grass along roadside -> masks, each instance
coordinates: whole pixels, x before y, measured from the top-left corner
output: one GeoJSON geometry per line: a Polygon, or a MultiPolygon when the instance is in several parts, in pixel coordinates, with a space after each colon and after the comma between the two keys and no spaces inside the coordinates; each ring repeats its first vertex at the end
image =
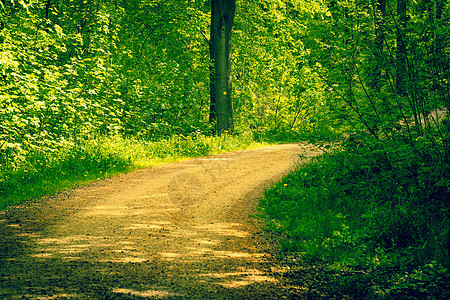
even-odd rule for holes
{"type": "Polygon", "coordinates": [[[423,298],[438,299],[450,299],[450,210],[449,201],[450,197],[449,128],[442,127],[440,134],[434,128],[410,141],[393,138],[389,140],[379,140],[363,135],[350,138],[339,150],[323,156],[314,158],[308,163],[302,165],[266,192],[260,203],[262,213],[267,229],[280,240],[280,245],[291,262],[290,276],[302,284],[305,267],[320,267],[320,287],[308,286],[309,290],[325,289],[328,294],[338,298],[376,299],[380,298],[409,299],[423,298]]]}
{"type": "Polygon", "coordinates": [[[37,198],[100,179],[135,170],[190,158],[210,155],[225,152],[261,147],[264,143],[254,141],[252,134],[230,135],[225,134],[220,137],[197,136],[195,137],[176,135],[169,138],[153,142],[140,140],[132,138],[128,139],[120,136],[102,136],[95,139],[66,144],[53,151],[47,151],[31,152],[22,158],[21,162],[13,166],[4,166],[0,172],[0,211],[10,206],[15,205],[32,198],[37,198]]]}

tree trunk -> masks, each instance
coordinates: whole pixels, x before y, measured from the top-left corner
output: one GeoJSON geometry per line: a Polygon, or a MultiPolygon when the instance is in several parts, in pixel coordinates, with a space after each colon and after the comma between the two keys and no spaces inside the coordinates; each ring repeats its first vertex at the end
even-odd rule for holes
{"type": "Polygon", "coordinates": [[[381,69],[379,66],[383,60],[384,42],[384,22],[386,11],[386,0],[376,0],[374,6],[375,14],[375,29],[374,52],[374,58],[373,71],[371,81],[371,85],[372,89],[379,92],[380,90],[381,73],[381,69]]]}
{"type": "Polygon", "coordinates": [[[49,18],[49,12],[51,1],[52,0],[47,0],[45,8],[45,19],[48,20],[49,18]]]}
{"type": "Polygon", "coordinates": [[[232,90],[231,83],[231,34],[234,21],[235,7],[235,0],[211,0],[211,22],[210,55],[211,59],[210,80],[210,94],[211,100],[210,121],[216,121],[216,131],[219,135],[226,131],[234,131],[233,114],[233,110],[231,94],[232,90]]]}
{"type": "Polygon", "coordinates": [[[216,120],[216,116],[215,97],[215,75],[214,60],[213,41],[214,35],[213,31],[213,27],[212,25],[214,21],[213,18],[214,16],[212,15],[211,23],[210,36],[209,50],[210,54],[210,63],[209,67],[210,85],[210,107],[209,122],[213,124],[216,120]]]}
{"type": "Polygon", "coordinates": [[[407,17],[407,4],[408,0],[398,0],[397,5],[398,26],[397,31],[396,69],[397,92],[403,95],[406,93],[406,85],[408,72],[407,67],[407,53],[405,35],[405,30],[408,22],[407,17]]]}

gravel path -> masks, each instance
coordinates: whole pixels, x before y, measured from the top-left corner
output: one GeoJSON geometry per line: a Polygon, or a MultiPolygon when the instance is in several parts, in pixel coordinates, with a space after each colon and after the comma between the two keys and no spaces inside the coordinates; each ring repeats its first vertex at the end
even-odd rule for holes
{"type": "Polygon", "coordinates": [[[287,144],[229,153],[175,163],[138,171],[105,180],[11,209],[0,214],[0,299],[267,299],[298,298],[300,292],[285,282],[283,275],[286,268],[274,256],[276,248],[261,229],[257,219],[251,216],[256,214],[257,199],[268,185],[278,180],[294,166],[300,153],[311,156],[319,153],[310,148],[287,144]]]}

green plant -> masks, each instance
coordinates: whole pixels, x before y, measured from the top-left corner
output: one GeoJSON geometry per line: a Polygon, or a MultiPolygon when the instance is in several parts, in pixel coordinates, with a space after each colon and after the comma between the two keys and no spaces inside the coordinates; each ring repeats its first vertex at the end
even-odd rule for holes
{"type": "Polygon", "coordinates": [[[418,291],[430,295],[441,295],[448,286],[448,268],[450,264],[448,242],[448,229],[450,217],[448,206],[450,192],[448,184],[449,178],[448,149],[442,137],[446,136],[446,129],[440,126],[428,129],[428,134],[416,136],[413,140],[400,138],[378,139],[369,134],[354,134],[337,150],[326,150],[329,154],[314,159],[298,168],[266,192],[260,203],[268,229],[279,236],[282,250],[295,252],[306,261],[320,261],[324,264],[338,266],[334,271],[336,277],[330,277],[337,294],[345,295],[349,293],[356,297],[369,291],[374,295],[380,292],[387,294],[411,295],[418,291]],[[434,260],[446,274],[447,281],[435,288],[429,282],[437,280],[418,276],[408,288],[395,290],[394,277],[415,272],[434,260]],[[356,272],[352,275],[343,275],[348,270],[364,270],[371,277],[356,272]],[[367,280],[375,275],[377,280],[367,280]]]}

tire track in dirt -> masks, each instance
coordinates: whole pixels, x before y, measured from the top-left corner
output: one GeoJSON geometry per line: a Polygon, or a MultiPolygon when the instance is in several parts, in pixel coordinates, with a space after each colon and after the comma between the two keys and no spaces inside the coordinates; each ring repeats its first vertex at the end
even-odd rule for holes
{"type": "Polygon", "coordinates": [[[63,299],[260,299],[294,298],[296,294],[283,285],[283,269],[272,255],[276,250],[263,234],[257,220],[250,216],[256,213],[257,199],[268,185],[278,180],[294,166],[300,153],[311,157],[320,153],[310,148],[289,144],[235,152],[184,161],[126,174],[18,207],[0,214],[0,276],[0,298],[63,299]]]}

